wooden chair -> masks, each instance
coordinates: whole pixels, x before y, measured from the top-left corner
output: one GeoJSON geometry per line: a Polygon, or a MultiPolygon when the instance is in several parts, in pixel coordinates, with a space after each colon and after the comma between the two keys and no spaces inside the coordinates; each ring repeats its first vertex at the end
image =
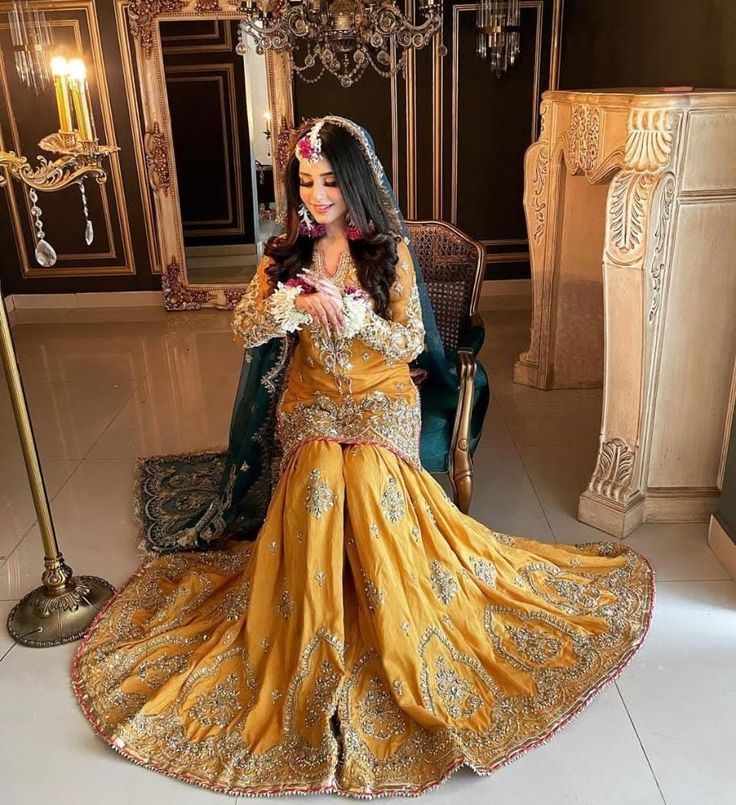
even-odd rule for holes
{"type": "Polygon", "coordinates": [[[483,247],[454,226],[441,221],[408,221],[409,234],[423,273],[450,369],[458,376],[459,386],[457,394],[420,385],[422,412],[421,461],[426,470],[435,473],[448,472],[455,504],[467,514],[472,494],[473,476],[472,455],[478,443],[490,398],[490,389],[487,374],[476,358],[485,337],[484,324],[477,311],[485,263],[483,247]]]}

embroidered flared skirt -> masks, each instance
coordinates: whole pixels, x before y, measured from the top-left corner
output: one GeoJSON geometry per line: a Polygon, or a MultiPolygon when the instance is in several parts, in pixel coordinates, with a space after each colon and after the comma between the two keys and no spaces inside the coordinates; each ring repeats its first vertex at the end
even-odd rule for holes
{"type": "Polygon", "coordinates": [[[256,542],[230,542],[220,551],[163,555],[145,565],[99,615],[74,659],[73,686],[84,711],[102,738],[133,762],[215,790],[247,794],[334,791],[347,795],[417,794],[438,783],[464,763],[483,775],[549,737],[624,667],[645,637],[653,606],[653,572],[644,558],[616,541],[574,546],[545,544],[494,532],[457,510],[434,478],[379,446],[313,441],[302,446],[288,461],[256,542]]]}

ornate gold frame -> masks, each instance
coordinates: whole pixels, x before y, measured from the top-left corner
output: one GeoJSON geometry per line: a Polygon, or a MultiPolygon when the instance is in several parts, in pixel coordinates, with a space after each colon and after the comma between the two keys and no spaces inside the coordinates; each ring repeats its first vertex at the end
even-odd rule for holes
{"type": "MultiPolygon", "coordinates": [[[[158,23],[162,20],[195,19],[238,19],[241,15],[220,5],[220,0],[130,0],[128,18],[138,72],[137,90],[142,108],[142,138],[145,167],[153,200],[152,222],[156,230],[150,239],[155,240],[162,270],[162,285],[165,308],[169,310],[190,310],[204,307],[233,308],[245,288],[240,284],[188,285],[172,138],[163,64],[162,47],[158,23]]],[[[281,129],[293,127],[293,103],[290,71],[287,57],[269,52],[266,57],[269,101],[272,118],[273,143],[278,143],[281,129]]],[[[283,208],[283,189],[276,175],[277,209],[283,208]]]]}

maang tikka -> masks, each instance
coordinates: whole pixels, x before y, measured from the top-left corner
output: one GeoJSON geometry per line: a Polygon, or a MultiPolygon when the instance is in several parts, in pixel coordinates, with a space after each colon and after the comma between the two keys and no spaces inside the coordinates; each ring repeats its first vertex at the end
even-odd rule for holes
{"type": "MultiPolygon", "coordinates": [[[[325,121],[318,121],[296,142],[295,153],[299,161],[305,161],[311,165],[317,164],[322,158],[322,142],[320,136],[320,131],[325,121]]],[[[316,222],[303,202],[298,208],[299,224],[299,234],[308,237],[316,239],[325,235],[326,229],[324,225],[316,222]]]]}

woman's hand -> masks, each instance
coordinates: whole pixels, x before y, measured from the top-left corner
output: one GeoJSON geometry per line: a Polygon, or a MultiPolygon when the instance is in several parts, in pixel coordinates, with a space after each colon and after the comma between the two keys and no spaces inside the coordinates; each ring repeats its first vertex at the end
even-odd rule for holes
{"type": "Polygon", "coordinates": [[[309,269],[303,269],[298,276],[302,277],[320,291],[331,295],[341,301],[342,299],[342,292],[333,281],[318,274],[309,269]]]}
{"type": "Polygon", "coordinates": [[[315,293],[301,294],[296,298],[295,303],[298,310],[308,313],[326,329],[336,332],[343,326],[342,297],[339,291],[333,283],[328,283],[335,289],[334,293],[331,289],[323,289],[312,276],[308,276],[305,272],[305,278],[318,289],[315,293]]]}

